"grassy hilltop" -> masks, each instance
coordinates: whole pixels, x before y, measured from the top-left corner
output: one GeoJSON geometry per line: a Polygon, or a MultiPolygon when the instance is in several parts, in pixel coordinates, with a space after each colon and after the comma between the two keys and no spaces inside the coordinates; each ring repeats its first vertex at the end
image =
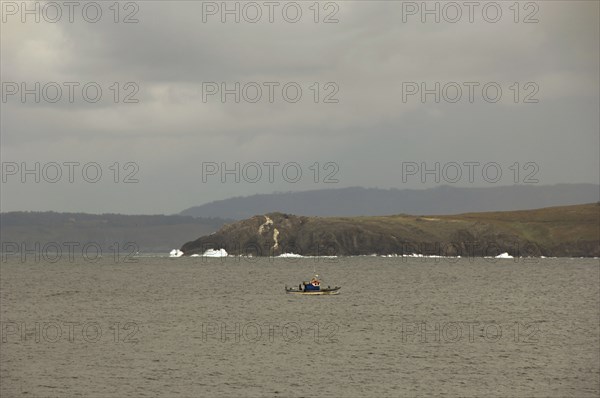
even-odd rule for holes
{"type": "Polygon", "coordinates": [[[550,256],[585,257],[600,256],[600,203],[555,207],[532,210],[499,212],[469,213],[457,215],[427,216],[398,215],[367,217],[308,217],[277,213],[256,216],[222,227],[219,231],[183,245],[181,249],[186,255],[200,254],[209,249],[225,249],[229,254],[276,255],[284,253],[294,253],[304,255],[334,255],[403,254],[494,256],[506,252],[514,256],[550,256]]]}

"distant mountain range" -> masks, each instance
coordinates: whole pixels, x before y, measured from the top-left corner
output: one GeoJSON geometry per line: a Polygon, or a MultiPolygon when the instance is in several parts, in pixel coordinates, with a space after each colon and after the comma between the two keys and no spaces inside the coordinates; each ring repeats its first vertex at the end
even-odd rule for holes
{"type": "Polygon", "coordinates": [[[108,253],[116,246],[125,251],[128,243],[133,242],[140,252],[153,252],[166,253],[192,238],[213,233],[225,224],[257,215],[278,212],[303,216],[326,216],[333,217],[372,216],[402,214],[422,215],[451,214],[490,211],[506,211],[599,202],[600,186],[591,184],[562,184],[550,186],[509,186],[485,188],[460,188],[449,186],[420,190],[411,190],[348,188],[266,194],[226,199],[187,209],[178,215],[133,215],[42,212],[16,212],[0,213],[0,240],[4,248],[6,243],[16,243],[28,249],[49,243],[77,242],[83,245],[89,242],[99,244],[103,251],[108,253]]]}
{"type": "Polygon", "coordinates": [[[455,214],[471,212],[502,211],[509,211],[597,202],[600,198],[600,186],[593,184],[558,184],[556,185],[520,185],[487,187],[481,188],[444,186],[428,189],[391,189],[365,188],[357,187],[265,194],[225,199],[189,208],[181,212],[180,215],[196,217],[215,217],[239,220],[249,218],[255,215],[278,212],[307,216],[372,216],[402,214],[455,214]]]}

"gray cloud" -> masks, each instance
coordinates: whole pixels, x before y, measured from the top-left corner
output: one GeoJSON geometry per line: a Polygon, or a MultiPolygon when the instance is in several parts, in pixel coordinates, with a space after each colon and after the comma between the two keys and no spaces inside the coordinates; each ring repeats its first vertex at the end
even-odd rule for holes
{"type": "MultiPolygon", "coordinates": [[[[25,23],[13,18],[2,24],[2,82],[96,82],[104,89],[101,102],[21,103],[17,97],[2,103],[2,162],[98,162],[109,176],[111,163],[137,162],[139,184],[114,183],[103,179],[100,183],[22,183],[12,175],[2,187],[2,210],[116,211],[130,213],[175,212],[186,207],[234,195],[330,187],[307,178],[293,184],[279,178],[273,183],[221,183],[217,178],[202,183],[202,162],[299,162],[307,174],[313,162],[339,164],[339,186],[364,186],[421,188],[430,185],[415,181],[403,182],[400,175],[402,162],[499,162],[506,169],[513,163],[537,162],[541,183],[599,182],[599,75],[598,2],[539,2],[538,24],[514,23],[506,4],[502,20],[494,25],[477,18],[474,23],[421,23],[416,16],[402,23],[402,2],[339,2],[338,24],[314,23],[308,12],[298,24],[290,24],[277,17],[277,23],[221,23],[214,19],[202,24],[202,3],[156,1],[139,3],[138,24],[114,24],[109,13],[98,23],[25,23]],[[222,103],[213,97],[206,104],[202,98],[202,82],[298,82],[304,91],[300,103],[286,103],[279,94],[274,103],[222,103]],[[478,96],[474,103],[420,102],[418,95],[402,102],[402,82],[442,82],[498,82],[503,90],[502,100],[492,105],[478,96]],[[113,103],[109,86],[114,82],[138,84],[137,104],[113,103]],[[338,84],[338,104],[314,103],[309,87],[315,82],[338,84]],[[522,104],[525,82],[537,83],[539,103],[522,104]],[[514,103],[510,87],[515,82],[521,83],[520,103],[514,103]]],[[[471,185],[490,185],[483,180],[471,185]]],[[[301,3],[306,13],[309,3],[301,3]]]]}

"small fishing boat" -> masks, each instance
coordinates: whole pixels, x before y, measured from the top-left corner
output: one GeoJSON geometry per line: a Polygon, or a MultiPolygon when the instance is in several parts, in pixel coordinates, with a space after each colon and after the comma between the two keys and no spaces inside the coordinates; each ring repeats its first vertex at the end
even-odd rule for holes
{"type": "Polygon", "coordinates": [[[307,291],[299,290],[296,288],[288,288],[286,285],[286,293],[289,294],[315,295],[335,295],[339,294],[339,289],[340,291],[341,287],[325,288],[315,291],[307,291]]]}
{"type": "Polygon", "coordinates": [[[329,286],[325,287],[321,287],[321,282],[318,278],[318,275],[315,275],[310,282],[303,282],[297,288],[289,288],[285,285],[285,290],[287,294],[319,295],[334,295],[338,294],[341,287],[337,286],[333,287],[329,286]]]}

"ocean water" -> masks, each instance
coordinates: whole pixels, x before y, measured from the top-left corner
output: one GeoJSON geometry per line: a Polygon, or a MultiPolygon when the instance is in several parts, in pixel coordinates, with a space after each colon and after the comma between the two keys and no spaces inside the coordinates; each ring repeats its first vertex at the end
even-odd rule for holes
{"type": "Polygon", "coordinates": [[[332,259],[138,258],[132,264],[108,256],[95,263],[65,259],[53,263],[9,258],[0,264],[0,315],[2,338],[0,345],[0,397],[142,397],[146,396],[191,397],[403,397],[419,396],[506,397],[597,397],[600,393],[599,293],[599,263],[598,259],[416,259],[361,257],[332,259]],[[284,294],[284,285],[295,286],[317,271],[326,285],[343,286],[338,296],[300,296],[284,294]]]}

